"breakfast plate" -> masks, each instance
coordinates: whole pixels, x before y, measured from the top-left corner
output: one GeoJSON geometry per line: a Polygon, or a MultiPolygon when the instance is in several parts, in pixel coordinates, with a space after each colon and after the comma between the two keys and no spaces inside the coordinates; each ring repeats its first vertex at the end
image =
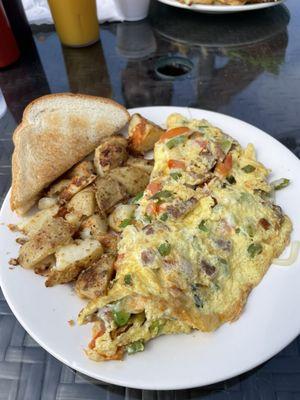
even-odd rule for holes
{"type": "Polygon", "coordinates": [[[200,4],[188,5],[180,3],[176,0],[157,0],[160,2],[171,6],[189,10],[202,13],[217,14],[243,12],[262,9],[276,6],[277,5],[282,4],[285,0],[272,1],[264,3],[250,4],[234,6],[228,5],[210,5],[200,4]]]}
{"type": "MultiPolygon", "coordinates": [[[[300,322],[296,317],[300,304],[300,293],[298,285],[300,277],[300,260],[296,261],[292,266],[286,267],[272,266],[260,284],[251,293],[245,309],[239,320],[231,324],[226,324],[213,333],[203,333],[197,332],[187,335],[162,336],[149,343],[145,351],[126,358],[124,362],[116,361],[97,363],[87,358],[83,351],[90,336],[90,327],[73,325],[70,321],[75,320],[78,313],[86,303],[76,296],[71,286],[60,285],[45,289],[43,278],[27,270],[9,264],[10,259],[17,256],[18,247],[15,241],[17,234],[10,231],[6,225],[16,223],[18,218],[9,208],[9,192],[1,208],[0,223],[0,258],[1,262],[0,277],[1,288],[8,303],[18,320],[31,336],[52,355],[75,370],[102,381],[119,385],[141,389],[158,390],[181,389],[207,385],[230,378],[249,370],[269,359],[290,343],[300,333],[300,322]]],[[[168,115],[175,112],[180,113],[189,118],[206,119],[234,137],[244,146],[249,142],[254,143],[260,161],[273,170],[272,178],[285,177],[290,179],[291,183],[285,190],[278,192],[276,201],[290,217],[294,226],[292,240],[300,239],[300,222],[298,216],[298,194],[300,189],[299,172],[300,162],[289,150],[273,138],[262,131],[240,120],[214,112],[180,107],[148,107],[129,110],[131,114],[138,113],[162,126],[168,115]]],[[[281,257],[288,257],[289,247],[281,257]]]]}

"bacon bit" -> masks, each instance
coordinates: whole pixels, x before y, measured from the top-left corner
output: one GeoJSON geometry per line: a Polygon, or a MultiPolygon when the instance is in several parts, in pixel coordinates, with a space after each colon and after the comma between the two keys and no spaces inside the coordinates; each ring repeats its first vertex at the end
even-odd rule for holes
{"type": "Polygon", "coordinates": [[[154,215],[158,214],[160,209],[160,205],[154,202],[150,202],[147,206],[146,209],[146,213],[149,215],[153,215],[154,213],[154,215]]]}
{"type": "Polygon", "coordinates": [[[19,265],[19,263],[18,259],[11,258],[9,261],[9,265],[15,266],[19,265]]]}
{"type": "Polygon", "coordinates": [[[95,347],[97,338],[101,337],[105,332],[105,326],[103,322],[101,320],[101,323],[99,327],[99,330],[97,330],[92,339],[88,345],[88,346],[90,349],[94,349],[95,347]]]}
{"type": "Polygon", "coordinates": [[[183,161],[175,160],[170,160],[169,159],[168,164],[169,169],[185,169],[186,166],[184,162],[183,161]]]}
{"type": "Polygon", "coordinates": [[[169,130],[162,134],[159,141],[164,141],[164,140],[172,138],[183,134],[188,132],[191,129],[184,127],[178,127],[169,130]]]}
{"type": "Polygon", "coordinates": [[[259,220],[259,224],[266,230],[268,230],[270,228],[271,224],[264,218],[263,218],[259,220]]]}
{"type": "Polygon", "coordinates": [[[73,327],[75,325],[75,321],[72,319],[70,320],[68,320],[68,322],[69,326],[73,327]]]}
{"type": "Polygon", "coordinates": [[[17,225],[13,224],[8,224],[7,227],[8,227],[10,231],[15,232],[19,230],[17,225]]]}
{"type": "Polygon", "coordinates": [[[205,150],[207,149],[208,141],[204,140],[196,140],[196,143],[199,145],[201,150],[205,150]]]}
{"type": "Polygon", "coordinates": [[[204,260],[202,260],[201,263],[201,268],[204,272],[204,273],[210,277],[213,277],[216,273],[216,269],[215,267],[204,260]]]}
{"type": "Polygon", "coordinates": [[[16,241],[16,243],[21,244],[19,245],[23,245],[29,240],[25,238],[17,238],[16,241]]]}
{"type": "Polygon", "coordinates": [[[217,164],[215,171],[216,172],[220,175],[224,177],[226,177],[229,173],[232,168],[232,155],[230,154],[228,154],[225,159],[224,162],[220,163],[217,164]]]}
{"type": "Polygon", "coordinates": [[[159,182],[152,181],[154,182],[149,183],[146,189],[152,194],[150,195],[153,195],[157,193],[157,192],[161,190],[162,186],[163,185],[159,182]]]}

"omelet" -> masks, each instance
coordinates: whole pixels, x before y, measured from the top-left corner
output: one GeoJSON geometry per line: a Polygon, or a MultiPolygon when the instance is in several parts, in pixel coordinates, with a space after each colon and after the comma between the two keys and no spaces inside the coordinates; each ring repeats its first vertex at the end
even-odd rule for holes
{"type": "Polygon", "coordinates": [[[274,259],[279,256],[289,242],[292,225],[290,220],[272,200],[272,188],[268,181],[269,171],[256,159],[254,146],[250,144],[244,149],[232,138],[205,120],[188,120],[178,114],[172,114],[167,121],[168,129],[156,144],[154,151],[154,166],[150,182],[145,191],[134,199],[138,206],[133,219],[124,230],[118,249],[118,257],[115,264],[116,274],[107,295],[90,302],[79,314],[79,324],[94,322],[93,338],[88,347],[87,354],[93,360],[122,359],[124,355],[142,351],[147,341],[160,335],[190,332],[195,329],[206,332],[214,331],[223,323],[236,320],[240,315],[250,292],[261,280],[274,259]]]}

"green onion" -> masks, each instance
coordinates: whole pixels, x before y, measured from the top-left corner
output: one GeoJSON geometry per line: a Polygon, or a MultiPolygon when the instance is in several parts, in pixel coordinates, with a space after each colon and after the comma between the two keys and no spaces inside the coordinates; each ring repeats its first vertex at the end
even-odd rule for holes
{"type": "Polygon", "coordinates": [[[249,164],[250,165],[247,165],[241,169],[246,173],[250,173],[254,171],[255,169],[255,167],[249,164]]]}
{"type": "Polygon", "coordinates": [[[119,226],[121,229],[122,229],[133,223],[133,218],[128,218],[130,219],[124,219],[119,226]]]}
{"type": "Polygon", "coordinates": [[[226,154],[227,154],[231,147],[232,143],[232,141],[225,139],[227,140],[224,140],[220,143],[222,151],[226,154]]]}
{"type": "Polygon", "coordinates": [[[235,180],[234,176],[231,175],[229,176],[225,179],[229,182],[227,183],[234,184],[236,183],[236,178],[235,180]]]}
{"type": "Polygon", "coordinates": [[[132,283],[132,279],[131,274],[126,274],[124,277],[124,283],[127,285],[131,285],[132,283]]]}
{"type": "Polygon", "coordinates": [[[178,181],[179,178],[183,176],[182,175],[180,172],[173,172],[175,173],[171,173],[170,176],[176,181],[178,181]]]}
{"type": "Polygon", "coordinates": [[[135,204],[139,202],[138,201],[143,197],[144,192],[139,192],[131,201],[131,203],[135,204]]]}
{"type": "Polygon", "coordinates": [[[171,246],[170,244],[166,242],[166,243],[161,244],[158,248],[158,250],[161,256],[166,256],[170,254],[171,250],[171,246]]]}
{"type": "Polygon", "coordinates": [[[139,340],[137,341],[132,343],[126,346],[127,353],[130,355],[135,353],[144,351],[144,344],[143,340],[139,340]]]}
{"type": "Polygon", "coordinates": [[[286,187],[290,184],[290,180],[286,178],[282,178],[272,182],[271,185],[274,190],[280,190],[286,187]]]}
{"type": "Polygon", "coordinates": [[[198,227],[199,229],[200,230],[204,232],[208,232],[208,228],[205,226],[206,222],[207,221],[203,220],[199,223],[198,227]]]}
{"type": "Polygon", "coordinates": [[[253,258],[257,255],[261,253],[263,249],[262,245],[259,243],[253,243],[248,247],[247,251],[251,258],[253,258]]]}
{"type": "Polygon", "coordinates": [[[198,125],[197,128],[200,129],[205,128],[209,128],[209,126],[207,125],[198,125]]]}
{"type": "Polygon", "coordinates": [[[168,190],[164,190],[160,191],[155,194],[150,198],[152,199],[159,199],[168,198],[172,196],[172,192],[168,190]]]}
{"type": "Polygon", "coordinates": [[[240,228],[236,228],[235,231],[238,235],[241,231],[240,228]]]}
{"type": "Polygon", "coordinates": [[[167,213],[163,213],[160,218],[161,221],[166,221],[168,218],[168,214],[167,213]]]}
{"type": "Polygon", "coordinates": [[[177,137],[176,137],[170,140],[166,143],[166,146],[170,149],[171,149],[176,146],[180,144],[182,144],[186,142],[187,138],[186,136],[179,136],[177,137]]]}
{"type": "Polygon", "coordinates": [[[120,310],[119,311],[115,310],[113,312],[113,318],[117,326],[119,327],[123,326],[127,324],[130,318],[130,314],[128,312],[120,310]]]}

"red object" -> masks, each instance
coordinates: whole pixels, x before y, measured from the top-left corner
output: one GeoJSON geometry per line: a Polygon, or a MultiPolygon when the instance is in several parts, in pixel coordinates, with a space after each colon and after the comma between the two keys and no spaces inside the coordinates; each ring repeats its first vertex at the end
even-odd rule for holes
{"type": "Polygon", "coordinates": [[[20,57],[20,53],[17,44],[10,27],[9,23],[1,1],[0,2],[0,68],[6,67],[16,61],[20,57]]]}

